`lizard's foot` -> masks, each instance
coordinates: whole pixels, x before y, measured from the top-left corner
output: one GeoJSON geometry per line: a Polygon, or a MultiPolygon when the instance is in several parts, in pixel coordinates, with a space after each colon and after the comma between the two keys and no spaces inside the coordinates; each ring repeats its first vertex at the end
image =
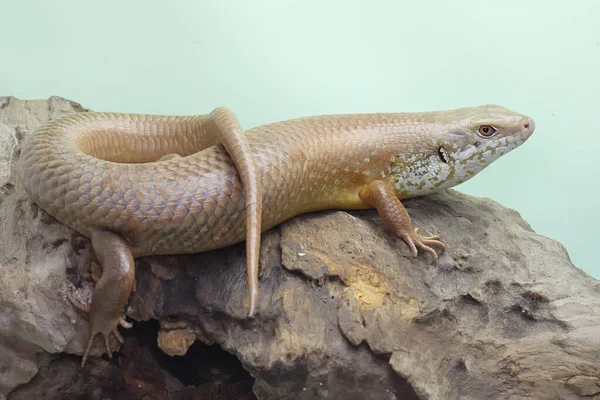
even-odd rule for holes
{"type": "Polygon", "coordinates": [[[432,256],[434,260],[438,260],[438,255],[434,248],[439,248],[443,252],[446,248],[444,243],[440,241],[440,237],[436,235],[432,236],[424,236],[419,232],[419,228],[415,228],[414,231],[406,233],[399,235],[408,245],[410,248],[412,253],[415,258],[418,254],[418,248],[420,248],[432,256]]]}
{"type": "MultiPolygon", "coordinates": [[[[81,366],[84,366],[88,358],[94,340],[97,334],[103,334],[105,346],[109,358],[112,358],[112,351],[110,345],[110,334],[113,333],[119,342],[123,345],[124,339],[118,330],[118,326],[128,329],[132,327],[132,323],[126,321],[125,317],[121,315],[117,318],[106,321],[97,321],[97,318],[91,317],[92,321],[90,321],[90,330],[85,350],[83,356],[81,366]]],[[[67,296],[70,302],[78,309],[86,313],[90,314],[90,306],[77,299],[73,293],[69,292],[68,291],[67,296]]]]}
{"type": "Polygon", "coordinates": [[[83,356],[81,366],[85,365],[95,338],[97,334],[103,334],[106,351],[111,359],[112,353],[110,342],[112,333],[121,344],[125,341],[118,330],[118,326],[131,329],[132,324],[126,321],[122,311],[131,292],[135,276],[135,263],[128,244],[124,239],[113,233],[105,231],[93,231],[91,235],[92,247],[100,265],[92,265],[92,277],[96,282],[90,305],[85,304],[72,293],[68,293],[68,298],[74,306],[83,311],[89,313],[89,331],[87,344],[83,356]]]}
{"type": "Polygon", "coordinates": [[[90,330],[89,337],[86,348],[83,355],[81,366],[83,367],[86,362],[94,340],[97,334],[103,334],[104,340],[105,348],[109,358],[112,358],[112,352],[110,344],[110,333],[114,334],[118,341],[123,345],[124,340],[118,329],[118,325],[124,328],[131,328],[133,325],[129,322],[127,322],[124,316],[119,316],[118,318],[106,321],[92,321],[90,325],[90,330]]]}
{"type": "Polygon", "coordinates": [[[418,247],[431,255],[436,262],[438,258],[438,253],[433,249],[436,247],[444,251],[445,247],[439,236],[424,236],[420,234],[418,229],[413,229],[410,217],[408,213],[394,192],[393,188],[386,182],[379,180],[374,180],[362,188],[359,193],[359,197],[368,205],[376,208],[384,223],[393,230],[396,235],[404,240],[410,248],[412,253],[415,258],[418,254],[418,247]]]}

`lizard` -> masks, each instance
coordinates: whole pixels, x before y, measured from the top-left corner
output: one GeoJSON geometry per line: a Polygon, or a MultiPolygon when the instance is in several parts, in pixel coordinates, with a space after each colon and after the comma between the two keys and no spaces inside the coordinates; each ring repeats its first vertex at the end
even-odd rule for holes
{"type": "Polygon", "coordinates": [[[253,317],[258,303],[258,265],[261,233],[289,219],[305,213],[334,209],[355,210],[376,209],[385,225],[407,244],[413,257],[421,250],[436,260],[446,247],[439,235],[425,236],[413,224],[401,200],[433,193],[461,184],[474,176],[498,158],[524,143],[535,130],[534,121],[529,117],[498,105],[489,104],[438,111],[318,115],[265,124],[243,131],[234,112],[221,106],[207,114],[187,116],[85,112],[58,118],[44,124],[23,142],[17,171],[32,200],[55,219],[90,239],[92,250],[102,267],[102,273],[95,286],[89,308],[89,334],[81,365],[85,364],[95,337],[103,334],[106,352],[112,357],[109,341],[111,333],[122,343],[118,327],[131,328],[122,313],[135,281],[135,257],[198,253],[246,241],[247,275],[249,291],[248,317],[253,317]]]}

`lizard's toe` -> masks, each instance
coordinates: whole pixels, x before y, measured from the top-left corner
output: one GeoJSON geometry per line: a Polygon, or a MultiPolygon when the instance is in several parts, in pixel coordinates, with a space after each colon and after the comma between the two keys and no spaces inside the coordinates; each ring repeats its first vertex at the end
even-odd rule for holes
{"type": "Polygon", "coordinates": [[[446,246],[440,239],[440,237],[436,235],[430,236],[424,236],[420,233],[417,227],[411,235],[407,235],[408,239],[404,237],[404,239],[408,244],[412,251],[415,257],[417,253],[417,247],[421,249],[431,255],[434,260],[438,260],[438,254],[435,249],[436,248],[440,249],[442,252],[445,251],[446,246]]]}

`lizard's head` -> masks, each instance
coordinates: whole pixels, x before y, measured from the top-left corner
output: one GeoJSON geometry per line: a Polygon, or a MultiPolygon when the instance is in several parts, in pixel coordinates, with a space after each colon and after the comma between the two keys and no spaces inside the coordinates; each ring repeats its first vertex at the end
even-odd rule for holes
{"type": "Polygon", "coordinates": [[[424,125],[429,133],[423,154],[415,154],[411,164],[415,165],[420,164],[422,173],[415,173],[414,167],[410,174],[403,166],[407,164],[401,160],[392,167],[392,175],[396,178],[395,185],[399,195],[405,197],[425,194],[457,185],[468,180],[497,159],[525,142],[533,132],[535,127],[532,119],[526,116],[497,105],[486,105],[478,107],[463,108],[434,113],[422,113],[424,125]]]}

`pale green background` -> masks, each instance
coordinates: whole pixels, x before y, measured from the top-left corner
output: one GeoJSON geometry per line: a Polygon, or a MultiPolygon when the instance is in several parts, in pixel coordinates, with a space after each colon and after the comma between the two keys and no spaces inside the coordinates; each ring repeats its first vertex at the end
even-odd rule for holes
{"type": "Polygon", "coordinates": [[[600,1],[497,0],[413,1],[282,0],[262,1],[48,1],[0,0],[1,39],[0,44],[0,94],[35,99],[58,95],[69,98],[92,110],[176,114],[205,113],[222,104],[236,111],[244,127],[295,117],[328,113],[423,111],[496,102],[534,117],[537,127],[535,135],[523,146],[503,158],[459,189],[471,194],[489,197],[518,210],[537,232],[563,242],[576,265],[600,279],[600,270],[595,253],[598,243],[600,182],[599,152],[600,34],[600,1]]]}

